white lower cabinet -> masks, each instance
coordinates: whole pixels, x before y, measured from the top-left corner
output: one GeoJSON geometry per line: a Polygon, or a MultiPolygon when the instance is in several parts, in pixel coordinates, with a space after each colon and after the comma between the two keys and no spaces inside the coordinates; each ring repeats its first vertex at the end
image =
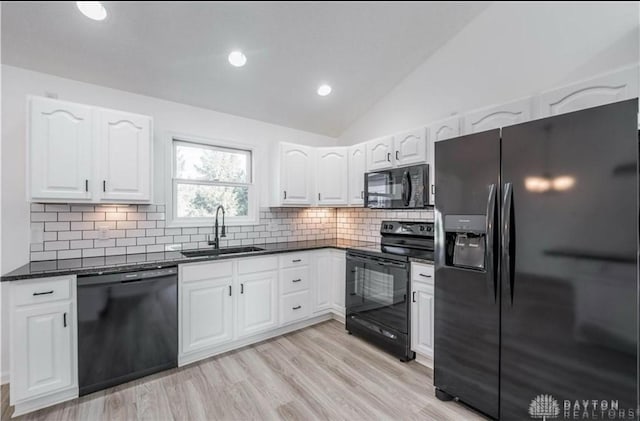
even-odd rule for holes
{"type": "Polygon", "coordinates": [[[288,294],[281,298],[281,304],[280,308],[281,316],[281,324],[283,325],[297,321],[303,320],[309,317],[311,313],[310,296],[308,289],[303,291],[288,294]]]}
{"type": "Polygon", "coordinates": [[[332,299],[332,309],[334,313],[344,316],[345,314],[345,300],[346,278],[346,255],[344,250],[330,250],[329,252],[331,256],[331,281],[332,285],[331,289],[332,299]]]}
{"type": "Polygon", "coordinates": [[[332,256],[330,250],[321,250],[316,253],[314,272],[313,295],[313,313],[328,311],[332,309],[332,295],[333,271],[331,270],[332,264],[332,256]]]}
{"type": "Polygon", "coordinates": [[[236,323],[237,329],[237,337],[240,338],[263,332],[277,327],[278,323],[277,293],[278,281],[278,270],[257,273],[240,275],[238,281],[240,290],[238,298],[237,317],[236,323]]]}
{"type": "Polygon", "coordinates": [[[434,333],[434,271],[432,265],[412,263],[411,271],[412,275],[411,286],[411,349],[418,354],[429,357],[433,357],[434,333]]]}
{"type": "Polygon", "coordinates": [[[10,325],[10,377],[11,381],[10,398],[11,405],[15,405],[14,415],[18,415],[74,398],[78,396],[77,361],[77,338],[75,276],[18,281],[14,281],[11,286],[10,325]]]}

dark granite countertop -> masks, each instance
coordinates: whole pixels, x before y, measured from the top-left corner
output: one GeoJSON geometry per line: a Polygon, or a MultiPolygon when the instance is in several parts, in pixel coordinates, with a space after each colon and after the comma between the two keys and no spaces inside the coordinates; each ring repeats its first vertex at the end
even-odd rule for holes
{"type": "Polygon", "coordinates": [[[363,249],[380,248],[374,243],[340,239],[257,244],[255,246],[265,249],[260,251],[212,256],[186,257],[177,251],[83,258],[42,261],[31,262],[0,277],[2,282],[33,278],[71,275],[90,275],[122,272],[176,266],[177,264],[228,259],[242,257],[249,257],[272,254],[328,248],[343,249],[363,249]]]}

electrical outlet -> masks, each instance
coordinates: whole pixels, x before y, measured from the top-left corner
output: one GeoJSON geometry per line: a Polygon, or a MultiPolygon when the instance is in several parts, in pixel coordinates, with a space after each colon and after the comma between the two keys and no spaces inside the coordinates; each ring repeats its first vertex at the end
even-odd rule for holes
{"type": "Polygon", "coordinates": [[[98,230],[98,239],[102,240],[106,240],[110,238],[110,232],[109,228],[105,227],[99,227],[98,230]]]}
{"type": "Polygon", "coordinates": [[[267,230],[270,231],[277,231],[278,229],[278,223],[274,222],[270,222],[268,225],[267,230]]]}
{"type": "Polygon", "coordinates": [[[32,225],[31,230],[31,237],[30,242],[33,244],[42,244],[44,240],[44,232],[43,228],[39,227],[33,227],[32,225]]]}

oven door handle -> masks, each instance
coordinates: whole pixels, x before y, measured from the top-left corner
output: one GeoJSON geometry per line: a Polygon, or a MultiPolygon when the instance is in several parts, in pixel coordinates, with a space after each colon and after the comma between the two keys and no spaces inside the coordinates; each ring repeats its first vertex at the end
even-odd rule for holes
{"type": "Polygon", "coordinates": [[[376,264],[383,266],[391,266],[401,268],[406,268],[408,264],[398,262],[398,263],[380,259],[373,257],[368,258],[347,254],[346,258],[351,261],[370,264],[376,264]]]}

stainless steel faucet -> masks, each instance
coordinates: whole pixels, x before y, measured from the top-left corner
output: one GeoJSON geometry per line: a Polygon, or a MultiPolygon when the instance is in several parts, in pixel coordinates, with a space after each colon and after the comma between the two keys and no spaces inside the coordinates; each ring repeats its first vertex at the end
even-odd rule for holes
{"type": "Polygon", "coordinates": [[[213,241],[209,240],[208,244],[214,246],[214,249],[219,249],[219,237],[226,237],[225,226],[225,211],[223,206],[219,205],[216,210],[215,222],[214,227],[214,231],[215,237],[213,241]],[[218,217],[220,209],[222,212],[222,229],[220,235],[218,230],[219,228],[218,217]]]}

